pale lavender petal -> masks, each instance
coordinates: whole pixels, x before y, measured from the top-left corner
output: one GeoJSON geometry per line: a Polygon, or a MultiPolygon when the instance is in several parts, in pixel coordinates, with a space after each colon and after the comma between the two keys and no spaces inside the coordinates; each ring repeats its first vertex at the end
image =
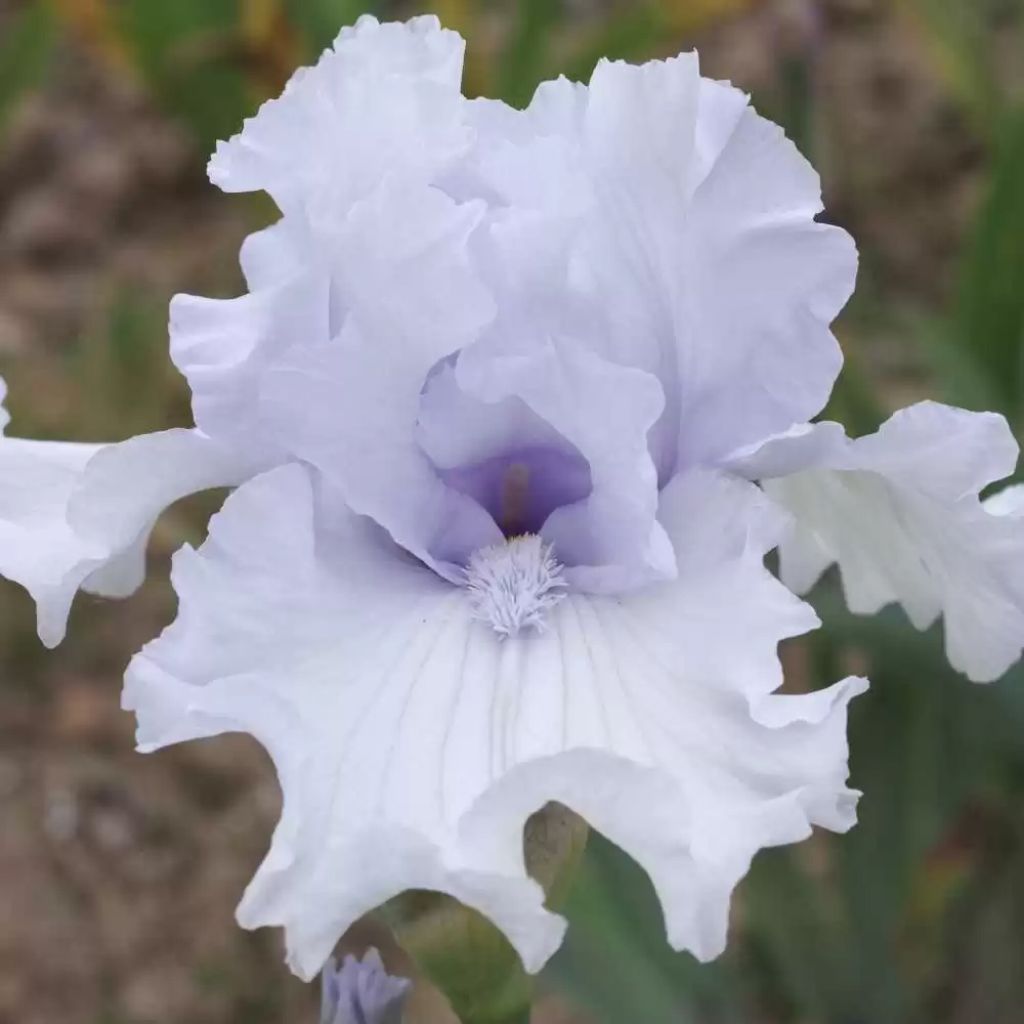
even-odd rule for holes
{"type": "MultiPolygon", "coordinates": [[[[446,365],[432,376],[421,398],[417,428],[418,443],[447,486],[469,496],[487,511],[507,536],[538,532],[555,509],[582,500],[592,492],[593,484],[589,463],[579,450],[516,395],[488,403],[459,387],[454,367],[446,365]]],[[[451,560],[457,552],[434,551],[439,558],[451,560]]]]}
{"type": "Polygon", "coordinates": [[[569,232],[573,288],[584,296],[591,313],[585,343],[611,360],[647,370],[660,379],[667,404],[650,440],[662,484],[680,467],[713,460],[811,416],[824,406],[842,358],[828,327],[853,290],[857,253],[845,232],[813,222],[822,204],[817,175],[777,127],[757,116],[743,94],[727,85],[699,80],[694,56],[639,67],[602,63],[588,91],[560,81],[541,88],[532,107],[517,118],[488,105],[476,110],[484,152],[475,165],[485,195],[489,189],[511,205],[503,220],[519,219],[517,245],[528,250],[530,226],[538,249],[569,232]]]}
{"type": "MultiPolygon", "coordinates": [[[[224,300],[179,295],[171,302],[170,329],[171,357],[191,386],[193,413],[199,427],[210,435],[239,449],[279,455],[284,451],[275,431],[263,420],[262,392],[267,374],[294,345],[317,346],[329,340],[330,291],[327,277],[315,271],[303,271],[236,299],[224,300]]],[[[250,249],[250,269],[255,261],[250,249]]]]}
{"type": "Polygon", "coordinates": [[[567,567],[567,580],[584,591],[599,592],[622,590],[653,579],[670,577],[675,574],[674,552],[656,516],[658,503],[657,473],[646,441],[663,408],[663,396],[657,379],[648,373],[609,362],[574,343],[565,341],[521,350],[491,352],[485,345],[466,352],[458,365],[458,380],[473,394],[493,403],[515,395],[548,423],[580,453],[589,466],[592,489],[585,498],[554,510],[539,531],[552,544],[559,560],[567,567]]]}
{"type": "Polygon", "coordinates": [[[718,473],[690,473],[667,489],[659,514],[678,551],[679,578],[616,599],[571,593],[552,608],[545,632],[524,631],[503,639],[473,616],[469,595],[395,552],[382,530],[317,504],[309,471],[292,465],[258,477],[230,497],[200,551],[185,549],[175,559],[174,582],[182,604],[178,621],[132,662],[124,704],[137,712],[142,749],[233,730],[249,731],[266,745],[279,770],[285,807],[270,851],[243,899],[238,916],[247,927],[278,923],[286,928],[290,964],[305,978],[317,972],[340,935],[363,913],[406,888],[444,890],[488,915],[507,934],[530,971],[537,971],[559,944],[564,924],[543,909],[543,893],[525,874],[521,831],[528,816],[553,799],[573,808],[646,867],[662,900],[671,943],[708,959],[724,946],[729,894],[759,848],[803,839],[814,824],[841,830],[851,827],[857,794],[846,788],[846,703],[865,687],[859,679],[807,696],[775,696],[782,674],[776,651],[779,640],[814,627],[817,618],[764,569],[763,553],[777,542],[784,520],[756,486],[718,473]]]}
{"type": "Polygon", "coordinates": [[[501,538],[490,516],[473,501],[444,484],[415,439],[421,392],[433,366],[475,339],[494,315],[493,302],[470,268],[467,238],[482,214],[478,205],[458,205],[436,190],[414,190],[398,180],[384,182],[371,198],[356,206],[339,232],[335,254],[335,283],[344,298],[346,320],[340,336],[324,344],[296,347],[267,377],[262,396],[276,436],[296,456],[311,463],[338,484],[351,508],[376,520],[407,550],[437,565],[436,551],[453,552],[463,561],[475,548],[501,538]]]}

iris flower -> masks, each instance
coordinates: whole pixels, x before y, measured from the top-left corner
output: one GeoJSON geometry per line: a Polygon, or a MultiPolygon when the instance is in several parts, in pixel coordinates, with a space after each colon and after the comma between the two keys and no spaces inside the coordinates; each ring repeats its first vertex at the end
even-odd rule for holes
{"type": "Polygon", "coordinates": [[[42,640],[58,643],[75,591],[125,596],[142,581],[147,534],[166,505],[201,488],[233,486],[204,543],[174,557],[178,619],[130,663],[122,703],[137,714],[141,750],[232,731],[253,734],[273,756],[283,791],[282,820],[237,913],[243,926],[283,925],[291,968],[311,978],[353,920],[407,888],[445,891],[493,919],[533,972],[557,949],[565,926],[524,868],[523,822],[550,801],[566,804],[635,858],[654,880],[672,945],[709,959],[725,946],[729,897],[757,850],[853,825],[858,794],[847,787],[846,705],[867,683],[852,677],[815,693],[783,694],[778,644],[820,624],[797,595],[837,561],[851,608],[868,613],[897,600],[920,628],[943,615],[950,661],[974,680],[994,679],[1018,657],[1024,638],[1024,538],[1013,494],[983,506],[980,489],[1012,472],[1017,449],[1002,418],[925,403],[896,414],[877,434],[851,441],[837,424],[809,424],[824,407],[843,359],[829,326],[852,294],[857,255],[847,233],[820,222],[820,180],[792,144],[732,86],[701,78],[695,53],[638,66],[602,61],[587,86],[561,79],[542,85],[526,111],[460,95],[463,40],[428,17],[391,25],[366,17],[215,152],[209,175],[225,192],[267,191],[282,216],[241,248],[248,293],[231,301],[179,296],[171,306],[171,356],[191,386],[196,426],[91,447],[7,439],[0,443],[0,569],[37,599],[42,640]],[[781,547],[781,583],[764,564],[781,547]]]}

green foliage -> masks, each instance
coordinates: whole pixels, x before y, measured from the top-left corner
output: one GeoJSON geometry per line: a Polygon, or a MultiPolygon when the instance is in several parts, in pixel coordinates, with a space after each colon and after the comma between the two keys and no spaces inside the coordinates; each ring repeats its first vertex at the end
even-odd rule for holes
{"type": "Polygon", "coordinates": [[[598,61],[603,58],[635,60],[649,57],[663,37],[664,25],[657,9],[651,5],[638,4],[598,26],[582,40],[576,50],[561,71],[574,80],[587,81],[598,61]]]}
{"type": "Polygon", "coordinates": [[[827,407],[823,415],[824,419],[834,420],[844,424],[849,432],[856,435],[872,432],[878,427],[884,418],[877,394],[862,365],[859,350],[852,348],[846,352],[843,369],[834,387],[827,407]]]}
{"type": "MultiPolygon", "coordinates": [[[[525,973],[519,957],[504,935],[488,920],[450,897],[428,892],[408,893],[390,902],[384,912],[402,946],[415,960],[419,968],[443,993],[462,1024],[528,1024],[534,988],[533,978],[525,973]]],[[[544,889],[546,906],[555,911],[562,905],[579,865],[588,834],[587,825],[576,815],[553,802],[530,817],[524,832],[523,854],[529,875],[544,889]]]]}
{"type": "Polygon", "coordinates": [[[667,946],[661,914],[649,880],[640,868],[604,838],[593,833],[566,909],[570,924],[566,942],[547,973],[551,983],[568,992],[603,1024],[620,1024],[624,1021],[665,1022],[685,1020],[731,1024],[739,1021],[741,980],[728,961],[701,966],[687,954],[676,954],[667,946]]]}
{"type": "Polygon", "coordinates": [[[210,150],[218,138],[225,138],[238,130],[243,115],[252,106],[252,96],[245,72],[244,56],[235,31],[238,13],[236,0],[176,0],[172,3],[153,3],[148,0],[130,0],[117,8],[118,26],[139,70],[163,104],[192,128],[204,150],[210,150]]]}
{"type": "Polygon", "coordinates": [[[56,36],[54,19],[48,6],[39,3],[31,4],[12,17],[12,21],[0,43],[0,135],[17,99],[42,80],[50,61],[56,36]]]}
{"type": "Polygon", "coordinates": [[[1011,48],[1024,46],[1024,2],[1016,0],[900,0],[924,31],[925,42],[930,45],[936,69],[943,76],[957,98],[979,127],[986,130],[997,128],[1008,101],[1012,101],[1013,87],[1009,91],[1000,79],[999,63],[992,58],[997,38],[1003,37],[1011,48]]]}
{"type": "Polygon", "coordinates": [[[997,135],[996,153],[990,183],[964,262],[959,298],[953,317],[953,339],[986,378],[999,408],[1005,409],[1020,425],[1024,410],[1024,268],[1024,105],[1008,113],[997,135]]]}
{"type": "Polygon", "coordinates": [[[984,120],[990,115],[992,102],[998,95],[990,64],[984,58],[984,4],[965,4],[957,0],[914,0],[911,5],[927,30],[935,55],[937,67],[942,71],[960,99],[979,119],[984,120]]]}
{"type": "Polygon", "coordinates": [[[387,913],[402,948],[413,957],[419,970],[443,993],[461,1024],[517,1024],[528,1019],[533,993],[532,979],[523,970],[519,957],[503,934],[488,919],[448,896],[426,892],[405,893],[388,905],[387,913]]]}
{"type": "Polygon", "coordinates": [[[286,9],[289,17],[302,33],[310,56],[320,53],[332,43],[342,26],[353,24],[361,15],[379,13],[381,6],[379,0],[287,0],[286,9]]]}
{"type": "Polygon", "coordinates": [[[546,75],[553,28],[565,17],[561,0],[522,0],[518,7],[515,27],[501,57],[498,84],[498,93],[513,105],[524,106],[528,103],[537,85],[546,75]]]}
{"type": "MultiPolygon", "coordinates": [[[[562,73],[585,80],[600,57],[642,59],[683,26],[689,29],[747,4],[750,0],[705,0],[691,7],[658,0],[613,6],[607,15],[581,22],[565,0],[443,0],[404,4],[380,0],[177,0],[173,3],[132,0],[101,3],[94,5],[63,4],[54,9],[75,29],[89,23],[97,49],[105,59],[121,61],[149,87],[158,101],[190,128],[203,151],[209,151],[218,139],[232,135],[259,101],[278,91],[294,66],[312,61],[331,43],[342,26],[355,22],[362,13],[399,17],[414,10],[452,14],[475,48],[490,16],[502,15],[511,27],[485,67],[478,89],[518,105],[527,103],[539,82],[562,73]]],[[[37,0],[26,8],[0,55],[0,125],[8,92],[29,85],[40,74],[41,60],[53,37],[54,18],[44,0],[37,0]]]]}

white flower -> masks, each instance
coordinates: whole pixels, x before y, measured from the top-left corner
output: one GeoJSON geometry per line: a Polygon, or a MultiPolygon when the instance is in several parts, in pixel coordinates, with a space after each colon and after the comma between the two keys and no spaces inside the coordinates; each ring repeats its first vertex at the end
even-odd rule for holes
{"type": "MultiPolygon", "coordinates": [[[[429,18],[388,26],[366,18],[215,154],[210,174],[226,190],[267,189],[285,216],[242,248],[249,294],[229,302],[179,296],[172,307],[172,357],[191,383],[197,427],[92,449],[7,440],[0,445],[0,472],[13,499],[0,506],[0,569],[34,591],[45,640],[57,640],[75,587],[124,592],[138,580],[140,547],[161,506],[201,486],[237,485],[198,551],[186,546],[174,560],[179,619],[131,663],[123,703],[137,713],[141,749],[229,731],[249,731],[269,749],[280,775],[285,807],[271,847],[238,909],[244,926],[284,925],[292,968],[310,978],[354,919],[405,888],[444,890],[495,920],[533,971],[557,948],[564,927],[523,867],[523,822],[550,800],[567,804],[636,858],[655,881],[672,945],[711,958],[724,947],[730,893],[758,849],[852,826],[857,794],[847,788],[846,703],[867,685],[853,678],[809,695],[780,695],[779,641],[816,627],[815,614],[765,570],[764,555],[789,536],[788,485],[812,491],[845,441],[803,425],[824,406],[842,358],[828,327],[851,293],[857,260],[849,237],[814,220],[821,207],[817,176],[776,127],[758,117],[738,90],[699,78],[695,55],[638,67],[602,62],[587,88],[561,80],[543,86],[526,112],[459,95],[462,41],[429,18]]],[[[945,565],[972,572],[991,521],[959,516],[966,489],[931,485],[928,465],[913,463],[936,514],[955,517],[959,530],[934,532],[945,565]]],[[[839,509],[834,526],[857,532],[868,520],[839,509]]],[[[971,457],[973,441],[942,431],[942,441],[971,457]]],[[[1016,518],[1000,520],[1018,551],[1016,518]]],[[[876,556],[863,542],[850,558],[876,556]]]]}
{"type": "Polygon", "coordinates": [[[1024,642],[1024,541],[1020,514],[1020,487],[1009,488],[984,503],[978,499],[982,488],[1013,473],[1019,450],[1002,416],[969,412],[926,401],[895,414],[873,435],[850,441],[838,424],[826,423],[792,431],[739,456],[734,468],[764,480],[764,490],[792,513],[797,526],[779,547],[782,580],[799,594],[809,590],[831,563],[838,562],[847,603],[856,613],[873,614],[892,601],[900,603],[917,629],[927,629],[942,614],[949,663],[975,681],[997,680],[1019,658],[1024,642]]]}

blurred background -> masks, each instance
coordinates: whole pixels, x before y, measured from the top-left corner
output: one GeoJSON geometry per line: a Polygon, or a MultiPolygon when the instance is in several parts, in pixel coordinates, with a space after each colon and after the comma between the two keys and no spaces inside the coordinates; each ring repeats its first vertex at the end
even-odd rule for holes
{"type": "MultiPolygon", "coordinates": [[[[266,200],[220,196],[203,178],[206,153],[363,11],[395,16],[430,9],[470,39],[466,90],[525,103],[539,80],[563,73],[583,79],[601,54],[640,60],[698,46],[705,72],[749,89],[759,110],[782,124],[823,174],[829,217],[852,231],[863,253],[859,294],[838,325],[848,364],[831,411],[857,432],[870,430],[896,406],[926,396],[1002,411],[1024,431],[1024,0],[443,0],[423,4],[362,0],[0,0],[0,358],[17,435],[104,441],[189,422],[187,391],[166,360],[166,303],[177,290],[229,296],[242,290],[235,257],[242,237],[274,216],[266,200]]],[[[991,687],[972,686],[945,667],[939,634],[916,635],[899,613],[864,621],[845,614],[830,576],[813,596],[827,629],[785,650],[788,686],[811,689],[855,670],[870,674],[875,688],[855,704],[851,729],[853,783],[865,792],[859,828],[843,839],[822,835],[792,850],[763,853],[737,896],[729,953],[710,967],[668,950],[649,882],[631,863],[594,836],[569,901],[570,941],[541,979],[540,1024],[888,1024],[1011,1024],[1024,1020],[1024,672],[991,687]]],[[[175,506],[157,528],[150,584],[127,604],[79,597],[66,645],[49,654],[36,642],[29,599],[11,585],[0,589],[0,1023],[22,1024],[297,1024],[316,1020],[317,991],[286,974],[277,933],[241,931],[232,910],[268,842],[280,799],[270,763],[252,741],[228,737],[142,757],[132,752],[132,719],[117,709],[120,676],[130,654],[172,618],[175,604],[165,576],[170,552],[197,538],[217,495],[175,506]]],[[[424,989],[410,1014],[413,1024],[448,1022],[443,1006],[424,989]]],[[[353,942],[387,940],[369,923],[353,942]]]]}

